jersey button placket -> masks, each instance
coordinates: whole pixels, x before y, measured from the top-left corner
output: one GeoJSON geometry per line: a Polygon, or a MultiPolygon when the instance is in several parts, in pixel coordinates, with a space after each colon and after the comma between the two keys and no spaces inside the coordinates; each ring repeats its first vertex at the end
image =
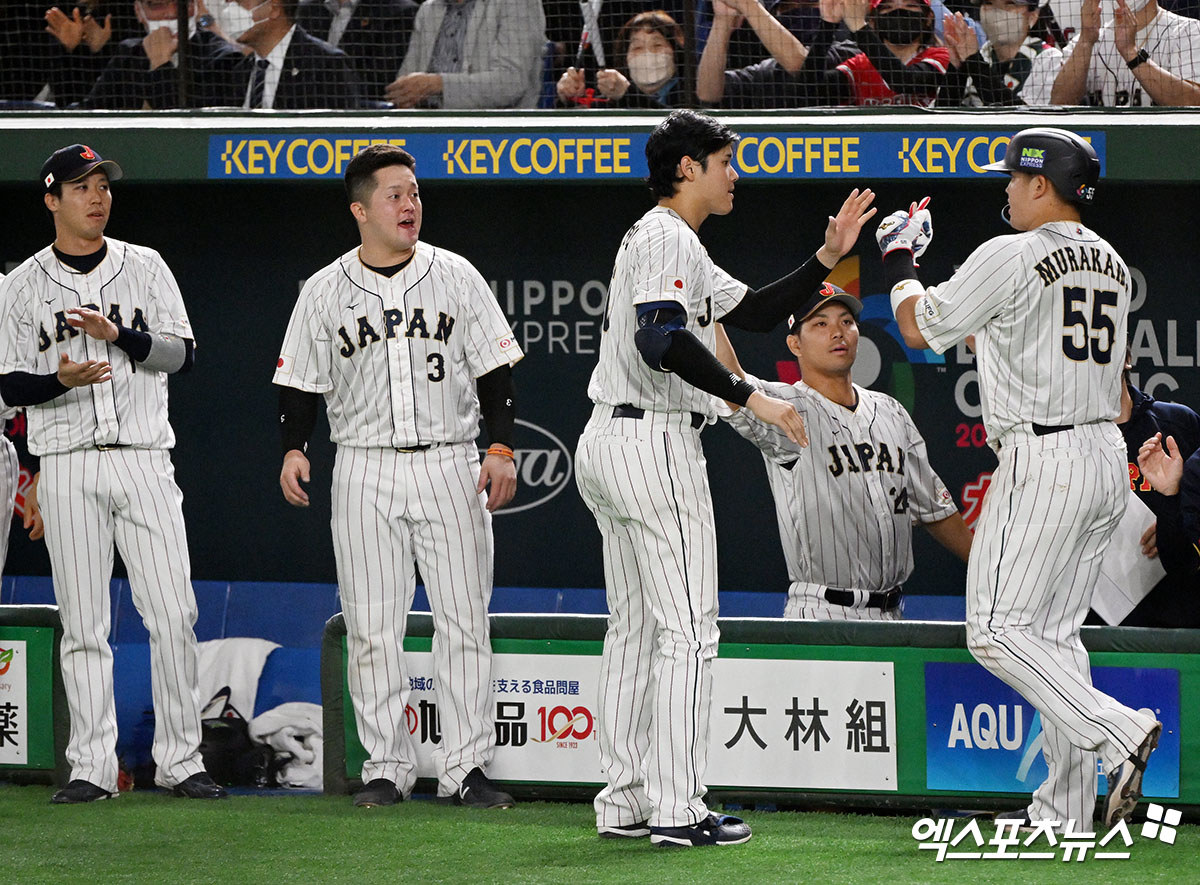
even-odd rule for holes
{"type": "MultiPolygon", "coordinates": [[[[119,369],[113,354],[115,347],[107,342],[92,338],[81,330],[79,334],[84,340],[84,360],[94,359],[109,362],[113,367],[113,380],[90,386],[96,425],[93,442],[97,444],[110,444],[118,442],[119,428],[115,398],[116,373],[119,369]]],[[[95,304],[102,313],[106,310],[100,287],[100,268],[83,276],[83,284],[80,288],[81,304],[95,304]]]]}
{"type": "Polygon", "coordinates": [[[409,317],[408,305],[402,297],[396,298],[394,289],[389,299],[401,312],[402,321],[397,325],[395,337],[387,341],[387,356],[390,366],[392,383],[390,392],[392,416],[395,431],[392,442],[393,446],[409,446],[420,442],[416,437],[416,406],[414,392],[419,381],[416,372],[418,368],[412,363],[411,342],[404,333],[409,317]]]}

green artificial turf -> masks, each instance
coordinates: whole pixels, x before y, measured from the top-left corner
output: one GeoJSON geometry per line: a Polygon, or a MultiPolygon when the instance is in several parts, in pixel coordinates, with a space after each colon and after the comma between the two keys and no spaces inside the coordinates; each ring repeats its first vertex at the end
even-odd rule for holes
{"type": "Polygon", "coordinates": [[[313,795],[237,795],[219,803],[184,800],[149,791],[124,794],[119,799],[82,806],[51,806],[51,788],[0,786],[0,867],[10,883],[144,882],[257,883],[311,882],[396,883],[609,883],[822,883],[990,882],[1189,883],[1200,881],[1200,826],[1181,825],[1174,845],[1142,838],[1140,825],[1131,825],[1131,858],[1123,861],[935,861],[934,852],[919,849],[910,832],[917,817],[750,811],[743,813],[754,829],[754,838],[746,845],[703,849],[657,849],[646,840],[602,840],[596,837],[591,807],[584,804],[523,803],[508,811],[477,811],[418,799],[392,808],[356,809],[348,798],[313,795]]]}

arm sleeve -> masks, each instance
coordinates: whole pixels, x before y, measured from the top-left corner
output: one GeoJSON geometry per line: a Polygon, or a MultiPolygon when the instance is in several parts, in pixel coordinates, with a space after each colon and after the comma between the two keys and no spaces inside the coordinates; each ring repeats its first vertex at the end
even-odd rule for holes
{"type": "Polygon", "coordinates": [[[282,454],[286,455],[290,451],[295,449],[306,453],[309,440],[315,427],[318,415],[320,395],[288,387],[281,387],[279,395],[279,417],[281,432],[282,454]]]}
{"type": "Polygon", "coordinates": [[[114,344],[133,359],[148,369],[165,373],[185,373],[191,370],[194,361],[194,345],[191,339],[167,334],[154,335],[122,326],[118,326],[118,336],[114,344]]]}
{"type": "Polygon", "coordinates": [[[479,377],[476,381],[481,413],[487,432],[489,443],[499,443],[512,448],[516,409],[515,404],[515,388],[510,364],[505,364],[479,377]]]}
{"type": "Polygon", "coordinates": [[[720,318],[725,325],[749,331],[765,332],[774,328],[791,314],[797,312],[821,285],[829,271],[814,254],[801,266],[786,276],[760,289],[748,291],[736,307],[720,318]]]}
{"type": "Polygon", "coordinates": [[[724,366],[693,333],[685,329],[677,329],[670,333],[671,343],[662,358],[662,368],[675,374],[688,383],[705,392],[743,407],[755,389],[724,366]]]}
{"type": "Polygon", "coordinates": [[[39,374],[24,372],[0,373],[0,399],[10,406],[32,406],[48,402],[71,389],[58,380],[57,373],[39,374]]]}

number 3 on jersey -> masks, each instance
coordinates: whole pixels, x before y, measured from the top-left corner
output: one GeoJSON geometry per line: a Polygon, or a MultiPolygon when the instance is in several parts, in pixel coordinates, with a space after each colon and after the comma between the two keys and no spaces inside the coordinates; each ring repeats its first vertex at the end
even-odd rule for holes
{"type": "Polygon", "coordinates": [[[1065,334],[1062,339],[1063,354],[1075,362],[1086,361],[1089,357],[1101,366],[1111,362],[1116,328],[1113,313],[1117,308],[1118,294],[1113,290],[1093,290],[1090,320],[1082,306],[1087,302],[1087,291],[1081,287],[1063,287],[1063,322],[1065,334]]]}

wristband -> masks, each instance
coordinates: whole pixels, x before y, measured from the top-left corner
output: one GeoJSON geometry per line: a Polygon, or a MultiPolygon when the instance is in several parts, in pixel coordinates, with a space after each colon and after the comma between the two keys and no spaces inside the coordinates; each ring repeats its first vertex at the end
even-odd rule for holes
{"type": "Polygon", "coordinates": [[[1132,59],[1127,62],[1127,67],[1131,70],[1135,69],[1144,62],[1150,60],[1150,56],[1147,50],[1143,47],[1132,59]]]}
{"type": "Polygon", "coordinates": [[[918,280],[912,279],[907,279],[898,283],[892,288],[890,296],[893,314],[896,315],[901,304],[910,297],[917,297],[925,294],[925,288],[918,280]]]}
{"type": "Polygon", "coordinates": [[[506,445],[495,443],[488,448],[486,455],[497,455],[515,460],[514,451],[506,445]]]}

